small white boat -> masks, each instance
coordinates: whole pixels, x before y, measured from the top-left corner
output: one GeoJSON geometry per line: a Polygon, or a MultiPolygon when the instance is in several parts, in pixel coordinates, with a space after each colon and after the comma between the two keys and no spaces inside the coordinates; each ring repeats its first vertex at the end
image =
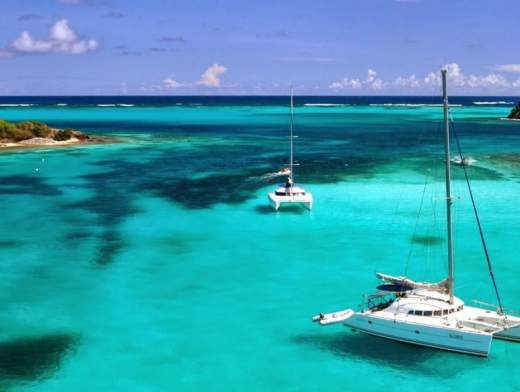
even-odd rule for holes
{"type": "Polygon", "coordinates": [[[473,165],[476,161],[476,160],[470,157],[465,157],[457,156],[453,158],[452,157],[451,162],[454,164],[460,166],[469,166],[473,165]]]}
{"type": "Polygon", "coordinates": [[[290,175],[286,184],[278,187],[275,192],[271,192],[267,195],[274,209],[277,210],[281,207],[282,204],[293,203],[301,204],[310,210],[312,209],[313,199],[311,193],[307,192],[302,188],[293,184],[292,181],[291,175],[290,175]]]}
{"type": "MultiPolygon", "coordinates": [[[[485,308],[465,305],[464,301],[454,295],[454,264],[451,213],[453,198],[451,194],[450,137],[446,83],[446,70],[442,70],[442,79],[444,103],[446,187],[446,202],[448,277],[439,283],[417,282],[403,276],[376,274],[383,283],[376,288],[380,291],[366,297],[360,310],[356,312],[348,309],[332,313],[315,315],[312,320],[324,325],[333,324],[339,322],[351,328],[364,333],[402,342],[479,356],[488,356],[493,338],[520,342],[520,318],[506,313],[503,307],[494,276],[468,178],[466,176],[470,197],[473,207],[498,305],[492,305],[485,308]]],[[[473,301],[480,305],[488,305],[478,301],[473,301]]]]}
{"type": "Polygon", "coordinates": [[[295,167],[294,158],[293,140],[296,136],[293,136],[293,118],[294,114],[293,95],[293,90],[291,87],[290,108],[290,163],[286,173],[288,176],[287,182],[281,185],[273,192],[268,193],[268,198],[273,208],[277,211],[283,204],[300,204],[310,210],[312,209],[313,202],[313,198],[311,193],[305,191],[301,186],[297,186],[294,182],[294,165],[295,167]]]}

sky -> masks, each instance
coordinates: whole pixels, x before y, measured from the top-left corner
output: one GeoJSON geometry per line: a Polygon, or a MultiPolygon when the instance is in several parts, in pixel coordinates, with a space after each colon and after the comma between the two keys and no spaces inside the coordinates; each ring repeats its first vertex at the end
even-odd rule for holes
{"type": "Polygon", "coordinates": [[[520,95],[520,0],[229,0],[1,0],[0,23],[0,95],[287,95],[289,86],[293,85],[297,95],[438,95],[439,68],[448,68],[450,93],[460,95],[520,95]]]}

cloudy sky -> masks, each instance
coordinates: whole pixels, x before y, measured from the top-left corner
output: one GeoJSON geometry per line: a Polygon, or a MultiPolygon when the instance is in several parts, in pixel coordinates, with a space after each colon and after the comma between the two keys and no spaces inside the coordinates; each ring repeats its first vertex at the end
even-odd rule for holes
{"type": "Polygon", "coordinates": [[[0,95],[83,94],[286,94],[291,83],[299,94],[379,95],[418,95],[438,93],[438,70],[445,65],[449,69],[451,94],[472,94],[520,95],[520,0],[510,0],[204,0],[2,0],[0,16],[0,95]]]}

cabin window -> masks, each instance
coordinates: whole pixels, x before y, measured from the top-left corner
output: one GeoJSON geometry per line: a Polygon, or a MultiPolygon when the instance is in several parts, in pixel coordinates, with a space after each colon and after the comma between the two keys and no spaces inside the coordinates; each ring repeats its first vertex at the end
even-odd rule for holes
{"type": "Polygon", "coordinates": [[[414,314],[414,310],[409,310],[408,313],[408,315],[413,315],[414,314]]]}
{"type": "Polygon", "coordinates": [[[424,311],[424,316],[432,316],[432,311],[424,311]]]}
{"type": "Polygon", "coordinates": [[[448,309],[444,309],[443,311],[443,315],[447,315],[448,313],[448,309]]]}
{"type": "Polygon", "coordinates": [[[440,316],[442,315],[442,311],[440,310],[436,310],[438,311],[434,311],[434,316],[440,316]]]}
{"type": "Polygon", "coordinates": [[[454,312],[454,309],[452,308],[450,308],[449,311],[450,314],[454,312]]]}
{"type": "Polygon", "coordinates": [[[461,311],[463,309],[463,305],[459,306],[459,308],[458,306],[457,311],[461,311]]]}
{"type": "Polygon", "coordinates": [[[414,313],[415,315],[422,316],[423,315],[423,311],[419,311],[417,309],[414,313]]]}

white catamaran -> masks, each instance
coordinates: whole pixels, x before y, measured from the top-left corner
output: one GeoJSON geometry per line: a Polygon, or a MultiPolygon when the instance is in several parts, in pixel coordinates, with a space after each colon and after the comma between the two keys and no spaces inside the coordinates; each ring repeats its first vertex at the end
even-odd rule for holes
{"type": "MultiPolygon", "coordinates": [[[[454,295],[453,262],[453,248],[451,214],[452,201],[451,190],[450,153],[450,133],[446,84],[447,70],[441,70],[444,104],[446,193],[447,209],[448,277],[439,283],[416,282],[404,276],[396,277],[378,273],[378,277],[384,283],[378,286],[379,292],[365,297],[361,311],[357,312],[349,309],[327,314],[320,313],[312,318],[322,325],[341,323],[351,328],[368,334],[403,342],[440,349],[481,356],[488,356],[493,338],[520,342],[520,319],[504,312],[493,274],[476,209],[474,210],[492,280],[498,300],[498,306],[482,307],[483,302],[475,301],[480,307],[467,305],[454,295]]],[[[468,187],[472,203],[475,203],[468,180],[468,187]]]]}
{"type": "Polygon", "coordinates": [[[295,137],[293,134],[293,118],[294,114],[293,95],[293,90],[291,87],[290,106],[290,136],[289,134],[290,142],[290,162],[287,182],[279,186],[275,191],[268,194],[268,197],[274,209],[278,210],[282,204],[301,204],[310,210],[312,207],[313,201],[312,194],[306,191],[301,187],[297,186],[294,182],[294,167],[296,164],[294,163],[293,144],[293,140],[295,137]]]}

